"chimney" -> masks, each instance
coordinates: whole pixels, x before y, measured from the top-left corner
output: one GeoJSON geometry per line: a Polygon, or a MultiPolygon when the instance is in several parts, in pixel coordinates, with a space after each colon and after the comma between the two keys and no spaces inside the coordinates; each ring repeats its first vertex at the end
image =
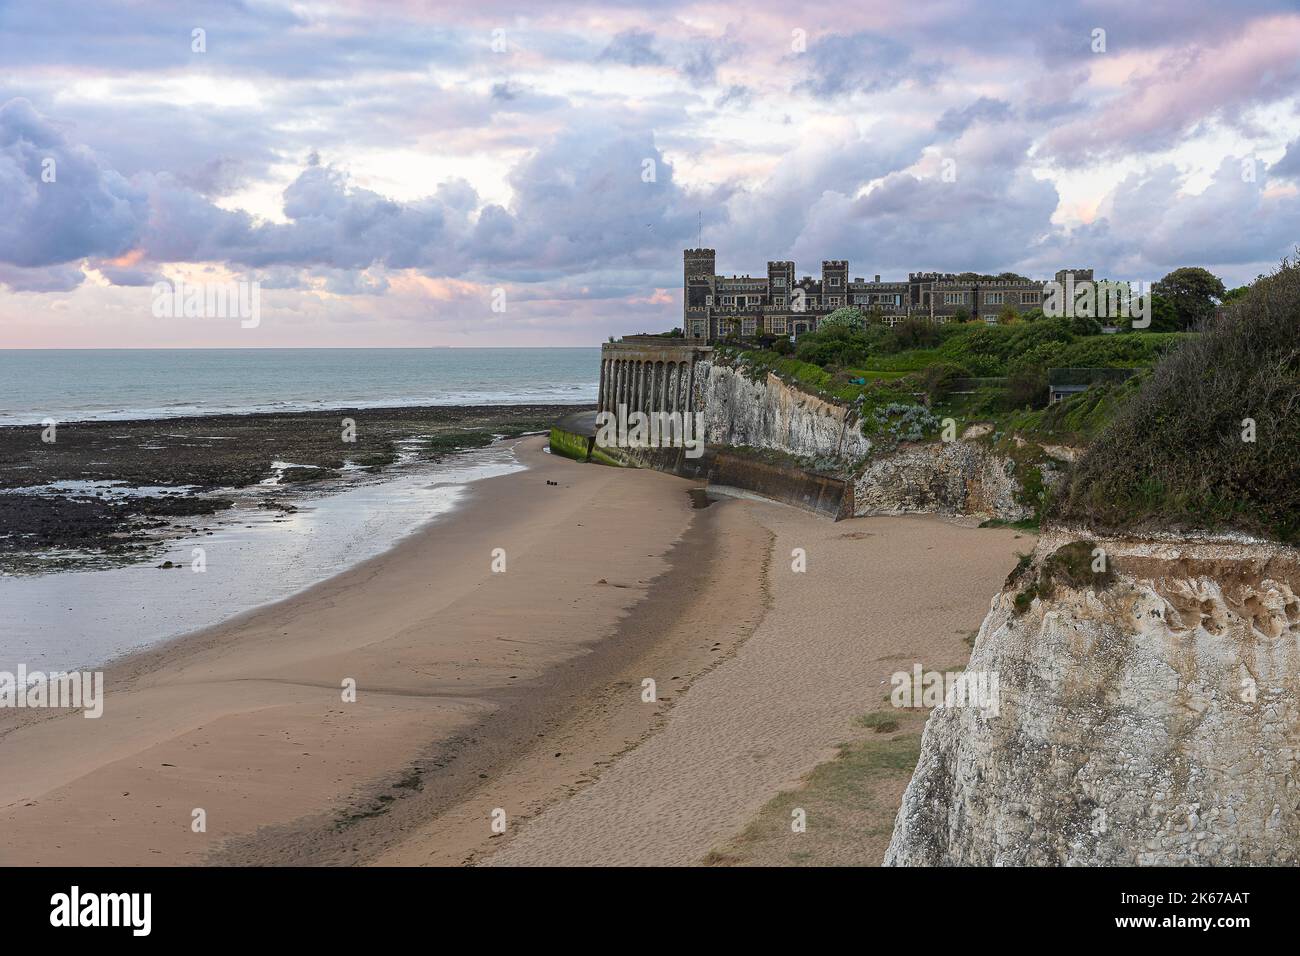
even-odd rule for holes
{"type": "Polygon", "coordinates": [[[876,274],[874,278],[875,283],[880,283],[881,279],[881,278],[880,274],[876,274]]]}

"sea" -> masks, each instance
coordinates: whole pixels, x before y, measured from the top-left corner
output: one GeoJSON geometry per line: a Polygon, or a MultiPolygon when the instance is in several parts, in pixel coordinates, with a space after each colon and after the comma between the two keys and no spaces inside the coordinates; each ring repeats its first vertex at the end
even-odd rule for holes
{"type": "MultiPolygon", "coordinates": [[[[510,445],[502,443],[433,462],[401,462],[376,479],[350,481],[293,499],[297,511],[287,515],[257,507],[256,500],[204,521],[215,533],[170,540],[167,551],[144,563],[93,570],[62,570],[40,574],[0,574],[0,672],[84,670],[295,594],[381,552],[452,511],[478,481],[524,469],[510,445]],[[206,557],[206,571],[191,574],[192,556],[200,546],[206,557]],[[159,569],[164,559],[181,569],[159,569]]],[[[349,407],[538,403],[587,405],[596,399],[599,371],[598,348],[294,350],[0,350],[0,424],[31,425],[49,418],[63,422],[349,407]]],[[[150,489],[122,489],[116,493],[151,493],[150,489]]]]}
{"type": "Polygon", "coordinates": [[[556,403],[593,403],[599,382],[599,348],[567,348],[280,349],[38,350],[0,350],[0,424],[154,418],[233,413],[433,405],[556,403]]]}

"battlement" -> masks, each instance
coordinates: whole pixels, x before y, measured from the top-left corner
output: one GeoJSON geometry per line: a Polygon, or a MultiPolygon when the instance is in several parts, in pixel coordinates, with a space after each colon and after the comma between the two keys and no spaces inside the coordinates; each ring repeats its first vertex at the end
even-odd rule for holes
{"type": "MultiPolygon", "coordinates": [[[[1041,308],[1046,280],[969,273],[909,272],[906,280],[883,280],[879,273],[870,282],[861,277],[849,278],[849,259],[822,259],[820,275],[797,277],[793,260],[768,260],[765,275],[724,276],[716,273],[714,249],[684,249],[683,331],[688,340],[698,342],[771,336],[796,336],[816,329],[820,320],[840,307],[855,307],[890,324],[912,315],[936,322],[966,319],[994,321],[1008,310],[1022,313],[1041,308]]],[[[1057,282],[1072,274],[1075,282],[1093,278],[1093,270],[1071,268],[1056,272],[1057,282]]]]}

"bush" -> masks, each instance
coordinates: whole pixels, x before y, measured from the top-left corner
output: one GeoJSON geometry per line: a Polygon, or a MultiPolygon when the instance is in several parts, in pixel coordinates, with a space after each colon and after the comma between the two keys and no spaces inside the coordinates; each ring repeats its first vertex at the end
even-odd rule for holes
{"type": "Polygon", "coordinates": [[[862,329],[866,324],[866,318],[860,309],[853,307],[842,307],[830,313],[818,323],[818,331],[836,326],[845,326],[855,329],[862,329]]]}
{"type": "Polygon", "coordinates": [[[969,371],[963,366],[950,362],[938,362],[925,368],[918,376],[921,387],[928,397],[932,405],[942,401],[950,394],[957,379],[969,377],[969,371]]]}
{"type": "Polygon", "coordinates": [[[1236,530],[1300,544],[1300,294],[1300,266],[1285,260],[1278,271],[1260,281],[1229,307],[1225,319],[1200,336],[1182,338],[1180,346],[1165,356],[1089,449],[1062,488],[1050,515],[1054,520],[1116,531],[1162,528],[1236,530]],[[1253,442],[1249,438],[1249,420],[1254,423],[1253,442]]]}
{"type": "Polygon", "coordinates": [[[881,343],[884,351],[895,352],[936,347],[941,342],[941,336],[938,326],[926,319],[908,317],[898,323],[893,329],[891,334],[881,343]]]}

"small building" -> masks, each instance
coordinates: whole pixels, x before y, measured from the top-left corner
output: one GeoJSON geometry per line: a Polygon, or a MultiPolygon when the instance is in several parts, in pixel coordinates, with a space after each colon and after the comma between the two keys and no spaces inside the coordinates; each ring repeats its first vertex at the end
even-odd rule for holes
{"type": "Polygon", "coordinates": [[[1049,404],[1054,404],[1086,390],[1091,385],[1103,382],[1121,382],[1136,374],[1138,370],[1129,368],[1053,368],[1048,370],[1049,404]]]}

